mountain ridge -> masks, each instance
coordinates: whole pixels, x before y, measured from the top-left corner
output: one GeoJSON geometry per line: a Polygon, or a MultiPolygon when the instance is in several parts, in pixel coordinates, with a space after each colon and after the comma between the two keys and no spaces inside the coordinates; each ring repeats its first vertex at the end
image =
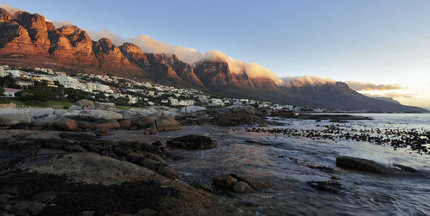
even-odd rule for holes
{"type": "Polygon", "coordinates": [[[102,38],[97,41],[93,41],[86,32],[74,25],[67,25],[57,28],[43,16],[22,11],[12,15],[0,7],[0,63],[20,66],[45,67],[66,71],[72,73],[89,73],[115,75],[138,80],[152,81],[179,87],[190,87],[206,91],[221,96],[245,97],[279,103],[320,107],[335,111],[406,112],[425,112],[426,110],[416,107],[406,106],[372,98],[362,95],[351,89],[344,83],[339,83],[297,86],[278,85],[273,79],[262,77],[251,77],[244,66],[238,71],[231,71],[228,63],[222,59],[212,60],[201,60],[193,65],[183,62],[174,54],[145,53],[137,45],[127,42],[117,47],[109,38],[102,38]]]}

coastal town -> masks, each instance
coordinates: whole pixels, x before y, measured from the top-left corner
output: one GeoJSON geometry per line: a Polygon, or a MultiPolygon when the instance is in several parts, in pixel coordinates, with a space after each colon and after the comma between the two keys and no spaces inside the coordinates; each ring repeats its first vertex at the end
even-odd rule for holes
{"type": "MultiPolygon", "coordinates": [[[[188,88],[179,88],[148,82],[141,82],[122,77],[114,76],[90,74],[81,74],[81,73],[70,75],[65,72],[57,71],[47,68],[15,68],[5,64],[0,67],[0,78],[9,77],[13,79],[15,88],[3,85],[0,88],[4,88],[3,97],[15,98],[19,92],[33,87],[38,84],[44,85],[50,88],[57,88],[72,89],[87,93],[89,99],[98,100],[104,102],[120,101],[121,105],[136,106],[136,107],[151,106],[188,107],[215,107],[219,108],[231,106],[250,106],[272,110],[279,110],[299,112],[302,111],[323,112],[325,110],[318,108],[314,108],[300,107],[289,105],[274,104],[270,102],[244,98],[219,97],[205,93],[200,90],[188,88]]],[[[67,99],[67,93],[62,96],[67,99]]],[[[83,98],[75,98],[78,100],[83,98]]]]}

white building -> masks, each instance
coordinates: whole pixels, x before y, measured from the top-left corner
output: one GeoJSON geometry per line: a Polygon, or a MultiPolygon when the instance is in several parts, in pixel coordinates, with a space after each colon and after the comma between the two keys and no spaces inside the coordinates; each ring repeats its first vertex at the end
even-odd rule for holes
{"type": "Polygon", "coordinates": [[[220,99],[216,98],[211,98],[209,101],[209,106],[224,106],[224,102],[220,99]]]}
{"type": "Polygon", "coordinates": [[[0,66],[0,77],[5,77],[6,76],[4,71],[4,67],[2,66],[0,66]]]}
{"type": "Polygon", "coordinates": [[[18,89],[8,88],[4,88],[4,93],[2,94],[6,97],[15,97],[15,93],[16,93],[22,90],[18,89]]]}
{"type": "Polygon", "coordinates": [[[174,98],[169,98],[170,102],[171,105],[174,106],[178,106],[179,104],[179,103],[178,99],[174,98]]]}
{"type": "Polygon", "coordinates": [[[195,101],[193,100],[180,100],[179,102],[178,100],[178,105],[183,106],[193,106],[195,101]]]}
{"type": "Polygon", "coordinates": [[[21,75],[21,71],[19,70],[4,70],[4,72],[6,75],[10,75],[15,78],[19,78],[21,75]]]}
{"type": "Polygon", "coordinates": [[[114,93],[112,89],[108,86],[100,83],[96,83],[95,85],[96,85],[98,91],[108,93],[112,93],[110,94],[114,93]]]}

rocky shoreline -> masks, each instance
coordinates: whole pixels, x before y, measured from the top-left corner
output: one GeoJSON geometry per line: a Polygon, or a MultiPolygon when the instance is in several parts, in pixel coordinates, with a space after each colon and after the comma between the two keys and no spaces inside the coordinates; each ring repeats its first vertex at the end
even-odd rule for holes
{"type": "MultiPolygon", "coordinates": [[[[147,109],[118,111],[113,104],[104,104],[81,100],[68,110],[40,109],[4,109],[0,110],[0,171],[0,215],[15,215],[222,215],[219,210],[225,208],[224,204],[219,202],[220,196],[213,193],[212,187],[198,182],[184,182],[181,178],[167,163],[166,151],[173,149],[198,150],[217,147],[216,141],[202,135],[192,135],[174,138],[167,141],[149,137],[160,132],[178,130],[185,127],[174,118],[180,119],[182,115],[178,111],[164,107],[152,107],[147,109]],[[128,131],[138,136],[137,140],[123,137],[112,138],[112,132],[128,131]]],[[[236,187],[250,187],[251,183],[242,182],[236,187]]],[[[181,119],[185,123],[191,114],[187,112],[181,119]]],[[[234,192],[251,192],[243,188],[234,192]]],[[[243,114],[230,112],[234,115],[243,116],[243,114]]],[[[211,124],[216,122],[212,119],[211,124]]]]}
{"type": "MultiPolygon", "coordinates": [[[[250,128],[236,128],[232,129],[256,133],[283,134],[291,136],[318,139],[338,139],[340,135],[346,137],[338,128],[327,127],[324,132],[308,130],[302,131],[273,128],[269,130],[259,126],[279,124],[275,121],[265,118],[268,116],[250,107],[236,107],[192,113],[182,113],[177,110],[164,107],[153,107],[136,110],[117,110],[113,104],[97,104],[91,101],[79,101],[68,110],[40,109],[1,109],[0,114],[0,193],[0,215],[226,215],[238,215],[240,210],[227,204],[223,201],[226,197],[258,192],[272,189],[272,182],[261,181],[239,173],[216,172],[209,176],[212,182],[191,181],[180,174],[167,161],[176,158],[175,151],[196,151],[200,154],[219,148],[217,140],[201,134],[179,133],[190,125],[216,127],[221,126],[254,125],[250,128]],[[79,109],[88,106],[87,110],[79,109]],[[164,133],[170,134],[167,138],[164,133]]],[[[420,172],[409,167],[398,164],[394,168],[364,159],[339,156],[336,160],[336,168],[309,165],[308,167],[328,173],[333,177],[328,181],[311,180],[306,182],[306,186],[315,190],[332,194],[341,194],[345,188],[335,175],[342,169],[388,175],[410,174],[420,172]]],[[[317,120],[365,120],[352,116],[325,115],[318,117],[301,117],[317,120]]],[[[350,139],[367,140],[374,138],[351,135],[350,139]]],[[[383,133],[401,133],[394,131],[386,131],[383,133]]],[[[420,138],[424,134],[417,133],[420,138]]],[[[410,134],[417,134],[411,130],[410,134]]]]}

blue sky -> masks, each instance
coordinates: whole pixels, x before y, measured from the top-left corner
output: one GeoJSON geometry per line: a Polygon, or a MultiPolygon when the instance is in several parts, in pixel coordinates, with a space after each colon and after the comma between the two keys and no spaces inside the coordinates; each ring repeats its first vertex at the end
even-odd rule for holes
{"type": "Polygon", "coordinates": [[[60,21],[67,20],[84,29],[92,31],[100,31],[106,28],[124,38],[135,37],[139,35],[148,35],[157,40],[170,44],[193,48],[203,52],[210,50],[220,50],[228,55],[246,62],[257,62],[270,69],[279,77],[292,76],[313,75],[343,81],[351,80],[381,84],[399,84],[405,88],[399,90],[371,92],[377,94],[384,94],[388,93],[402,95],[395,98],[404,103],[430,107],[430,96],[426,96],[423,91],[430,92],[430,0],[357,0],[347,1],[341,0],[253,1],[237,0],[223,1],[190,0],[180,1],[160,1],[132,0],[114,1],[88,0],[84,1],[24,0],[5,0],[0,3],[35,13],[39,13],[51,20],[60,21]]]}

